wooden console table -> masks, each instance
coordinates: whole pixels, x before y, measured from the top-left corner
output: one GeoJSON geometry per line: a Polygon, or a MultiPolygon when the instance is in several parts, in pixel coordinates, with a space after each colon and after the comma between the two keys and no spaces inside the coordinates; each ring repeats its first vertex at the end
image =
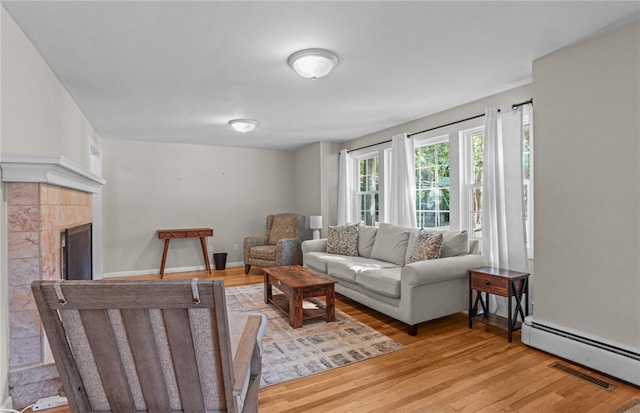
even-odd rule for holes
{"type": "Polygon", "coordinates": [[[192,238],[199,237],[206,267],[210,275],[211,273],[210,262],[208,256],[205,237],[213,236],[213,229],[209,228],[189,228],[187,229],[163,229],[157,230],[158,238],[165,240],[160,272],[161,278],[163,278],[167,255],[170,240],[178,238],[192,238]]]}

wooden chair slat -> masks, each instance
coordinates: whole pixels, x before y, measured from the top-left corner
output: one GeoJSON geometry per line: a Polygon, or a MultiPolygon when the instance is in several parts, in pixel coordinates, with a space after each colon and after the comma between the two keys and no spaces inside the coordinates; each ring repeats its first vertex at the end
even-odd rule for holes
{"type": "Polygon", "coordinates": [[[142,310],[121,310],[122,317],[137,371],[145,402],[149,413],[162,412],[166,412],[170,410],[170,403],[161,365],[159,354],[155,346],[151,345],[154,341],[154,334],[148,310],[144,309],[142,310]]]}
{"type": "Polygon", "coordinates": [[[91,405],[78,368],[67,338],[64,332],[64,327],[59,317],[57,310],[52,310],[47,300],[45,299],[44,288],[39,284],[34,283],[32,286],[32,292],[50,345],[52,353],[57,365],[61,380],[65,389],[69,392],[68,402],[72,412],[87,412],[91,410],[91,405]]]}
{"type": "Polygon", "coordinates": [[[118,411],[135,411],[135,405],[122,363],[117,346],[106,311],[102,310],[80,310],[80,316],[82,320],[88,341],[91,347],[99,374],[101,378],[105,393],[112,409],[118,411]]]}
{"type": "Polygon", "coordinates": [[[212,295],[202,295],[199,303],[194,303],[191,289],[189,284],[180,284],[170,280],[167,286],[154,281],[139,282],[144,286],[145,295],[141,296],[130,288],[128,284],[136,281],[123,281],[114,285],[114,281],[104,280],[95,281],[79,281],[75,284],[73,289],[66,289],[65,283],[61,284],[61,289],[66,300],[66,304],[59,303],[54,289],[45,290],[45,298],[54,309],[108,309],[117,308],[121,309],[164,308],[214,308],[214,301],[212,295]],[[109,295],[104,293],[109,290],[109,295]]]}
{"type": "Polygon", "coordinates": [[[197,364],[196,361],[195,348],[191,334],[191,329],[189,320],[188,311],[184,309],[166,309],[163,312],[168,339],[175,370],[182,405],[184,412],[202,412],[205,410],[197,364]]]}
{"type": "MultiPolygon", "coordinates": [[[[194,303],[194,283],[183,280],[139,281],[107,280],[103,281],[33,281],[32,290],[69,403],[71,413],[90,413],[95,411],[90,400],[104,405],[105,412],[136,412],[136,405],[146,404],[146,412],[176,412],[180,403],[182,412],[202,413],[208,405],[211,410],[233,412],[239,411],[239,385],[234,398],[234,367],[226,309],[223,280],[208,280],[196,282],[200,303],[194,303]],[[206,366],[206,370],[200,371],[200,363],[211,358],[217,367],[206,366]],[[84,351],[91,351],[92,361],[75,359],[84,351]],[[215,380],[215,385],[202,386],[201,375],[209,380],[215,380]],[[212,327],[211,332],[199,328],[203,323],[212,327]],[[199,346],[208,345],[206,352],[194,345],[196,338],[199,346]],[[91,374],[81,374],[79,367],[88,368],[91,374]],[[194,339],[192,328],[198,328],[194,339]]],[[[241,339],[250,345],[241,345],[235,363],[251,363],[251,380],[243,404],[243,411],[257,411],[258,387],[261,371],[260,353],[257,349],[257,321],[253,320],[241,339]],[[248,362],[249,349],[254,346],[248,362]]],[[[238,376],[247,367],[235,366],[238,376]]]]}

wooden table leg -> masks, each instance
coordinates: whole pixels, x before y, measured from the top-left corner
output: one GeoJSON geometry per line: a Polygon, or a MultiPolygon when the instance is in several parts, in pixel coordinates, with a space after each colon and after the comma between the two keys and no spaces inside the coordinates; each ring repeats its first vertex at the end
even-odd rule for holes
{"type": "Polygon", "coordinates": [[[334,284],[326,285],[326,296],[325,300],[326,314],[326,322],[331,322],[335,321],[335,293],[334,284]]]}
{"type": "Polygon", "coordinates": [[[289,312],[290,324],[292,328],[299,328],[303,326],[303,288],[293,288],[289,297],[289,312]]]}
{"type": "Polygon", "coordinates": [[[163,278],[166,261],[167,255],[170,240],[171,239],[167,238],[164,243],[164,247],[160,271],[161,279],[163,278]]]}
{"type": "Polygon", "coordinates": [[[269,275],[265,273],[264,278],[264,300],[265,304],[268,304],[272,296],[272,286],[269,279],[269,275]]]}
{"type": "Polygon", "coordinates": [[[208,256],[205,238],[204,237],[200,237],[200,240],[206,267],[209,273],[210,275],[211,273],[211,269],[210,262],[208,256]]]}

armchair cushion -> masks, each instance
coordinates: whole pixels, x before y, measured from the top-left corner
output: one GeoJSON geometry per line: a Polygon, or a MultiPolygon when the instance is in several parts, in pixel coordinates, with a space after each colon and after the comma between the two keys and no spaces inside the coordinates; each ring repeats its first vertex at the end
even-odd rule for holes
{"type": "Polygon", "coordinates": [[[277,245],[263,245],[261,246],[256,246],[251,249],[250,254],[251,258],[255,259],[271,261],[276,261],[276,255],[277,245]]]}
{"type": "Polygon", "coordinates": [[[268,243],[271,245],[275,245],[280,239],[299,238],[299,216],[296,214],[279,214],[274,216],[269,235],[269,239],[268,243]]]}

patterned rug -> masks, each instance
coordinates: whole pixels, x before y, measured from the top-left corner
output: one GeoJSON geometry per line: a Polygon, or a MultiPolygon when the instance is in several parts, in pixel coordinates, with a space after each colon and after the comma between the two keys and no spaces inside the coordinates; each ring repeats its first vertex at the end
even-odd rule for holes
{"type": "Polygon", "coordinates": [[[611,412],[613,413],[640,413],[640,399],[633,399],[616,409],[611,412]]]}
{"type": "MultiPolygon", "coordinates": [[[[267,332],[263,344],[263,365],[261,387],[272,385],[347,365],[404,348],[402,344],[395,341],[336,309],[336,321],[328,323],[321,319],[305,321],[304,326],[298,329],[291,329],[286,315],[272,305],[264,303],[263,283],[244,286],[226,288],[227,308],[232,311],[256,311],[264,313],[268,320],[267,332]]],[[[305,305],[318,305],[322,300],[310,299],[305,301],[305,305]]],[[[278,292],[274,287],[274,294],[278,292]]]]}

